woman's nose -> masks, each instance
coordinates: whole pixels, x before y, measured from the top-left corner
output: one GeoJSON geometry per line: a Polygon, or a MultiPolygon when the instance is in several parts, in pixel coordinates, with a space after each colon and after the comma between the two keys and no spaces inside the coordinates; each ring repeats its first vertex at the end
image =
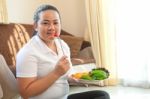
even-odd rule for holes
{"type": "Polygon", "coordinates": [[[50,29],[54,29],[54,25],[52,24],[50,24],[48,28],[48,29],[52,30],[50,29]]]}

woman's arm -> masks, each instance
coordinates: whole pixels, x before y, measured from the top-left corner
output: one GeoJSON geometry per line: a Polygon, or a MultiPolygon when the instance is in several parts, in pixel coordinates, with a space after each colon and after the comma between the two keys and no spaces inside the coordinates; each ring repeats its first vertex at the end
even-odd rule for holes
{"type": "Polygon", "coordinates": [[[19,91],[22,97],[25,99],[32,96],[35,96],[43,92],[44,91],[56,81],[60,76],[56,73],[55,72],[54,70],[53,72],[51,72],[46,76],[42,78],[37,79],[39,78],[36,77],[32,78],[23,78],[19,77],[17,78],[18,82],[19,91]]]}
{"type": "Polygon", "coordinates": [[[48,74],[44,77],[40,78],[35,77],[29,78],[18,77],[17,80],[18,78],[18,83],[19,91],[21,95],[24,99],[27,99],[28,97],[35,96],[43,92],[53,84],[57,79],[63,75],[69,70],[70,66],[70,65],[67,59],[66,60],[66,56],[65,56],[61,58],[57,64],[54,70],[48,74]]]}

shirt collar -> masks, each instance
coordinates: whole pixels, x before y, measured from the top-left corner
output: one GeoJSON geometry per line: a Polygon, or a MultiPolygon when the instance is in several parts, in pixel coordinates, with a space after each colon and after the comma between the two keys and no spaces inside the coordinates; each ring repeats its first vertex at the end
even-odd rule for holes
{"type": "Polygon", "coordinates": [[[43,51],[41,52],[48,53],[50,52],[50,50],[46,44],[40,39],[38,35],[35,35],[35,38],[37,42],[40,47],[40,49],[43,51]]]}
{"type": "MultiPolygon", "coordinates": [[[[47,53],[53,53],[54,55],[54,52],[49,48],[48,47],[40,38],[38,35],[35,35],[35,38],[40,47],[40,50],[41,48],[42,52],[47,53]]],[[[59,39],[54,39],[54,41],[55,41],[58,53],[59,56],[61,53],[61,46],[59,41],[57,40],[59,39]]],[[[56,54],[56,53],[55,52],[55,54],[56,54]]]]}

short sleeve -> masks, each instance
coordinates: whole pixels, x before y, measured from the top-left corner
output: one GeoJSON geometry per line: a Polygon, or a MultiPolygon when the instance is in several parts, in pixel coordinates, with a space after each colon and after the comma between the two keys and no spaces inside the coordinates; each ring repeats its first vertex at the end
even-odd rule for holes
{"type": "Polygon", "coordinates": [[[37,61],[36,57],[32,54],[32,51],[29,51],[24,50],[20,51],[17,55],[16,64],[16,76],[19,77],[36,77],[37,75],[37,61]]]}

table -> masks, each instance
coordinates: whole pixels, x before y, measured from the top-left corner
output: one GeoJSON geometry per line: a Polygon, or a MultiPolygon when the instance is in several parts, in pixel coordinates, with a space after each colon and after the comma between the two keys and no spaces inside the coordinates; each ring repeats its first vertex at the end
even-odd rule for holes
{"type": "Polygon", "coordinates": [[[3,92],[0,84],[0,99],[3,97],[3,92]]]}

